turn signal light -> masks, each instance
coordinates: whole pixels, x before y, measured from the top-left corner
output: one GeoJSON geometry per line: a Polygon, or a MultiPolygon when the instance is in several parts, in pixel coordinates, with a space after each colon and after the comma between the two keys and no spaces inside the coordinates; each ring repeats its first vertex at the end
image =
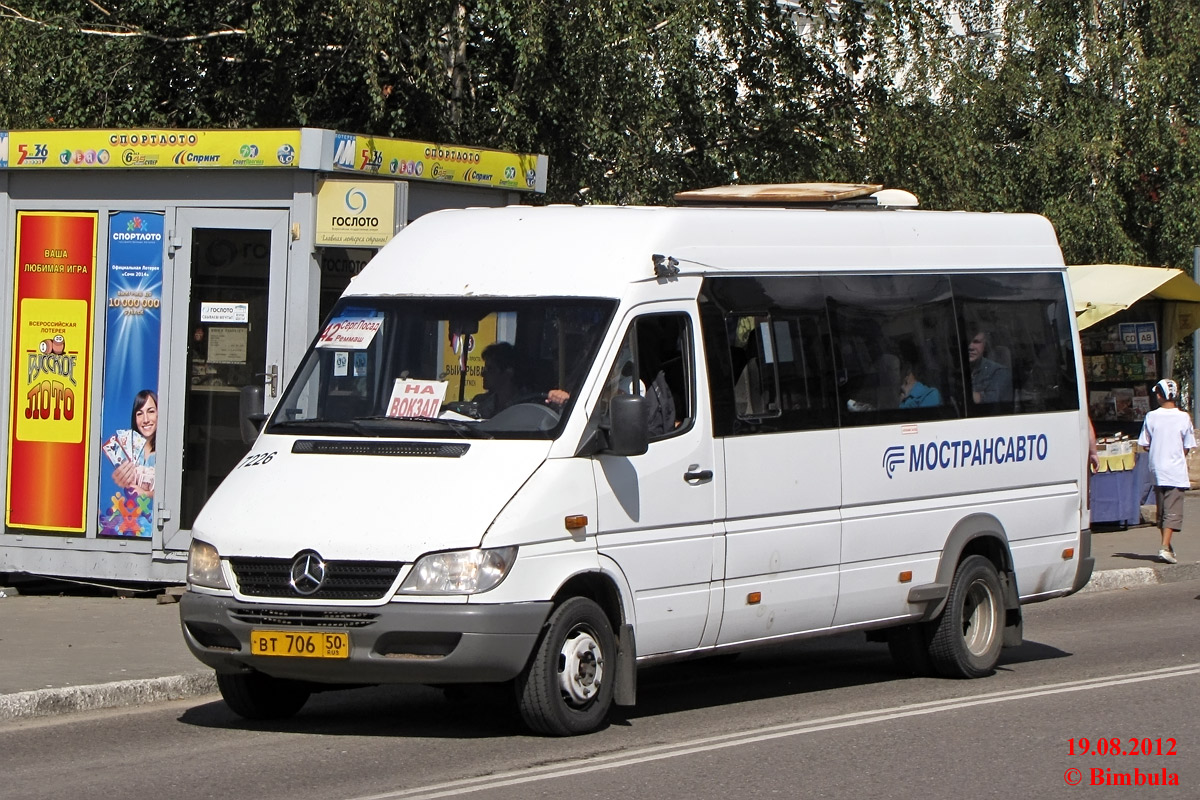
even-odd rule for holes
{"type": "Polygon", "coordinates": [[[1062,557],[1065,560],[1069,560],[1073,558],[1074,554],[1074,548],[1067,548],[1063,550],[1062,557]]]}
{"type": "Polygon", "coordinates": [[[761,592],[752,592],[747,595],[747,605],[753,605],[761,603],[761,592]]]}
{"type": "Polygon", "coordinates": [[[906,571],[899,572],[899,582],[904,583],[911,582],[912,578],[912,571],[906,571]]]}
{"type": "Polygon", "coordinates": [[[567,530],[576,530],[586,528],[588,521],[588,517],[585,515],[570,515],[565,517],[564,523],[567,530]]]}

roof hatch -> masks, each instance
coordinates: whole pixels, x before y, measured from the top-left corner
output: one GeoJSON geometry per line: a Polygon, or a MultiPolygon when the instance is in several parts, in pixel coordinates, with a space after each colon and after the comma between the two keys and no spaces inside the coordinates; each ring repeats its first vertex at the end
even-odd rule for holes
{"type": "Polygon", "coordinates": [[[675,200],[684,205],[759,206],[840,206],[844,205],[882,207],[916,207],[919,202],[915,195],[904,190],[886,189],[880,184],[828,183],[796,183],[783,184],[732,185],[685,191],[675,194],[675,200]]]}

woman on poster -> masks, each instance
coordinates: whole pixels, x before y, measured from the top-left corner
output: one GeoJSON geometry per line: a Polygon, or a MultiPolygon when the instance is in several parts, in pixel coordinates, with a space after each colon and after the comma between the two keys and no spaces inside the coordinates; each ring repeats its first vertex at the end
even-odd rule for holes
{"type": "MultiPolygon", "coordinates": [[[[138,436],[130,436],[129,458],[116,466],[113,472],[113,479],[118,487],[153,496],[155,479],[156,440],[158,413],[157,395],[153,390],[145,389],[136,394],[131,415],[131,428],[138,436]]],[[[118,431],[118,440],[122,432],[118,431]]]]}

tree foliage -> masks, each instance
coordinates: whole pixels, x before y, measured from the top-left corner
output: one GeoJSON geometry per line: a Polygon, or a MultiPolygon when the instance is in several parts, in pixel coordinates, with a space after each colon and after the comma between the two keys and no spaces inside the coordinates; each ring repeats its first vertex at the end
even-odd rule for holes
{"type": "Polygon", "coordinates": [[[319,127],[549,154],[551,202],[668,202],[677,190],[730,182],[865,180],[911,189],[927,207],[1038,212],[1055,222],[1069,263],[1108,261],[1189,267],[1200,224],[1200,139],[1195,132],[1200,108],[1200,12],[1176,0],[614,0],[346,0],[333,6],[282,0],[187,2],[180,0],[1,0],[0,5],[0,127],[319,127]]]}

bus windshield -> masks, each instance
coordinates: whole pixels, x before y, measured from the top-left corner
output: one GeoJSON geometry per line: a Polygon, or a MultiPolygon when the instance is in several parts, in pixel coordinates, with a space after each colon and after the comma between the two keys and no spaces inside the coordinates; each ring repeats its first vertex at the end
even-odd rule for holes
{"type": "Polygon", "coordinates": [[[350,298],[338,301],[267,426],[268,433],[403,437],[554,438],[577,396],[616,307],[616,300],[580,298],[350,298]]]}

